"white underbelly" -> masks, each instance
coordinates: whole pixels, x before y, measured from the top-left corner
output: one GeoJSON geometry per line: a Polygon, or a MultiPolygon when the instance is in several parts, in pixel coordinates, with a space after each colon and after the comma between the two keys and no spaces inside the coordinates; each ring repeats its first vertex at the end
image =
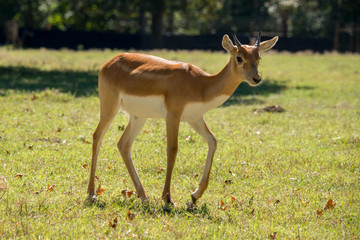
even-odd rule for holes
{"type": "MultiPolygon", "coordinates": [[[[130,114],[138,117],[145,118],[166,118],[167,110],[165,104],[164,97],[160,96],[149,96],[145,97],[139,96],[135,96],[124,94],[120,94],[120,100],[121,108],[130,114]]],[[[195,102],[186,104],[183,110],[181,117],[181,121],[186,122],[190,122],[195,121],[199,119],[208,111],[220,105],[225,102],[228,97],[226,95],[222,95],[215,98],[210,101],[206,102],[195,102]]]]}
{"type": "Polygon", "coordinates": [[[147,96],[147,97],[127,95],[125,94],[120,94],[120,100],[121,108],[127,112],[131,115],[132,115],[143,118],[165,118],[167,113],[164,101],[164,98],[160,96],[147,96]]]}

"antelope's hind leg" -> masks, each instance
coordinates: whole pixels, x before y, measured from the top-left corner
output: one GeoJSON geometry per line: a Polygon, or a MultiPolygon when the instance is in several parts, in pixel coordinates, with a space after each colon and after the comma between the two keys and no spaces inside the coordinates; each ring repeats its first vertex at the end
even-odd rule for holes
{"type": "Polygon", "coordinates": [[[136,170],[133,163],[131,155],[131,148],[134,141],[140,132],[146,121],[146,118],[139,118],[133,115],[129,115],[129,122],[126,128],[117,145],[124,162],[132,180],[136,190],[138,196],[144,201],[148,199],[147,195],[136,170]]]}
{"type": "Polygon", "coordinates": [[[195,202],[200,198],[207,187],[208,186],[209,178],[213,160],[217,145],[217,141],[215,137],[212,132],[208,128],[206,123],[203,118],[202,118],[197,121],[190,123],[189,123],[196,132],[200,135],[207,141],[208,145],[208,152],[205,167],[198,187],[191,195],[193,203],[197,203],[195,202]]]}

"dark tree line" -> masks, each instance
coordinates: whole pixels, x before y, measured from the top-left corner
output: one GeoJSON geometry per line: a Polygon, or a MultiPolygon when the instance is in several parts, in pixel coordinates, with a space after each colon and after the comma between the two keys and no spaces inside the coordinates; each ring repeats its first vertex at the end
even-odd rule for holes
{"type": "Polygon", "coordinates": [[[34,29],[48,29],[98,31],[112,31],[133,34],[150,34],[152,46],[161,46],[163,35],[184,34],[190,35],[219,33],[226,32],[239,32],[252,34],[260,28],[263,32],[279,34],[284,37],[337,38],[342,34],[348,34],[358,45],[360,26],[360,1],[348,0],[75,0],[0,0],[0,24],[3,25],[6,20],[14,20],[22,27],[34,29]]]}

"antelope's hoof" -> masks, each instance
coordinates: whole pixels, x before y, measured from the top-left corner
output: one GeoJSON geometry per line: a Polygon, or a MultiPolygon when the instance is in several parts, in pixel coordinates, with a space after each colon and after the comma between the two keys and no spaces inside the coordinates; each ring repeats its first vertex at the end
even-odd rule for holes
{"type": "Polygon", "coordinates": [[[85,203],[90,204],[92,204],[96,199],[96,195],[94,194],[89,194],[85,201],[85,203]]]}
{"type": "Polygon", "coordinates": [[[196,204],[197,200],[193,195],[191,195],[192,203],[195,204],[196,204]]]}
{"type": "Polygon", "coordinates": [[[165,205],[170,206],[174,206],[175,204],[171,199],[171,198],[167,196],[163,198],[163,200],[165,204],[165,205]]]}

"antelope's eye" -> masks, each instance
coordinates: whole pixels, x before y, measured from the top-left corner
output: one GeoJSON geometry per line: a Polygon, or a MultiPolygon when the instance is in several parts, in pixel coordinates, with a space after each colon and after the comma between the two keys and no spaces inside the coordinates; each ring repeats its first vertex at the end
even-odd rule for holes
{"type": "Polygon", "coordinates": [[[238,63],[242,63],[243,61],[241,57],[239,56],[237,56],[236,59],[238,63]]]}

